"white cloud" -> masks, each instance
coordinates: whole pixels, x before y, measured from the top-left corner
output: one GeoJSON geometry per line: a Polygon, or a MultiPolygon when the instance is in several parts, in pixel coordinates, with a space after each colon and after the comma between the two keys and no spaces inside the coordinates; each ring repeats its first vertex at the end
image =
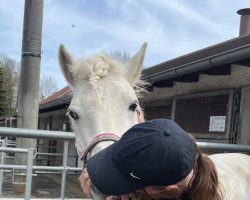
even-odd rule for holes
{"type": "MultiPolygon", "coordinates": [[[[176,57],[238,36],[240,16],[236,15],[237,10],[248,6],[249,2],[245,0],[205,0],[201,1],[185,0],[157,0],[153,1],[149,0],[126,0],[88,1],[76,0],[72,1],[68,0],[46,0],[44,3],[44,13],[43,28],[41,74],[47,73],[54,75],[58,81],[59,86],[63,87],[66,83],[63,77],[58,64],[57,57],[58,46],[62,41],[70,51],[77,56],[87,56],[100,51],[110,52],[116,50],[130,52],[131,56],[139,49],[143,42],[148,42],[148,48],[145,61],[145,66],[151,66],[176,57]]],[[[1,14],[0,23],[1,28],[0,35],[1,46],[0,51],[20,61],[21,48],[24,0],[11,1],[7,0],[1,0],[0,9],[1,14]]]]}

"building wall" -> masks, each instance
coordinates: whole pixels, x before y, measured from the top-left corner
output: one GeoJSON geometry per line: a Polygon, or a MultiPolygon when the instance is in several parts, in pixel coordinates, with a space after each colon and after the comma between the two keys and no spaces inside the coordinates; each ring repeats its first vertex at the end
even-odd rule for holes
{"type": "Polygon", "coordinates": [[[6,117],[6,118],[1,120],[0,123],[0,127],[9,127],[16,128],[17,126],[17,121],[16,117],[6,117]]]}
{"type": "Polygon", "coordinates": [[[4,121],[0,121],[0,127],[5,127],[5,121],[3,120],[4,121]]]}
{"type": "Polygon", "coordinates": [[[174,86],[173,87],[165,88],[154,88],[154,91],[147,96],[148,101],[170,98],[172,98],[179,95],[196,93],[200,92],[211,91],[221,90],[233,88],[237,88],[244,87],[249,85],[250,87],[250,68],[248,67],[241,66],[237,65],[232,65],[231,70],[231,75],[224,76],[220,75],[207,75],[201,74],[198,82],[190,83],[175,82],[174,86]]]}
{"type": "MultiPolygon", "coordinates": [[[[41,113],[39,115],[39,129],[45,130],[62,131],[71,131],[68,119],[66,116],[67,109],[61,109],[63,110],[49,111],[51,112],[41,113]]],[[[42,151],[46,153],[53,153],[62,154],[63,150],[64,142],[60,140],[48,140],[42,139],[44,140],[39,140],[39,144],[42,144],[39,146],[46,146],[49,148],[44,148],[40,147],[37,151],[42,151]]],[[[78,158],[77,159],[78,155],[77,156],[75,145],[73,141],[72,141],[70,142],[69,143],[68,162],[68,166],[74,167],[77,166],[78,158]]],[[[62,164],[62,156],[39,156],[40,162],[44,165],[48,165],[52,166],[62,164]]]]}
{"type": "MultiPolygon", "coordinates": [[[[238,139],[238,143],[245,141],[245,144],[250,144],[250,133],[248,133],[250,121],[249,111],[250,107],[246,102],[246,101],[250,103],[250,96],[248,99],[248,92],[245,88],[250,85],[250,68],[236,65],[233,65],[231,69],[231,75],[226,76],[210,75],[200,75],[199,82],[193,83],[175,83],[174,87],[170,88],[154,88],[153,92],[148,94],[144,100],[143,98],[143,105],[146,105],[145,111],[147,116],[152,116],[156,118],[164,116],[164,109],[159,110],[160,107],[157,107],[159,103],[155,104],[155,110],[154,107],[154,102],[163,102],[162,106],[164,106],[164,101],[166,107],[172,106],[170,118],[179,122],[180,123],[185,119],[175,119],[176,112],[182,112],[175,109],[180,107],[180,105],[176,105],[177,99],[185,98],[190,95],[197,95],[201,97],[209,93],[218,93],[218,95],[222,92],[227,91],[233,94],[237,90],[242,89],[242,95],[245,101],[242,100],[240,104],[241,112],[241,118],[236,118],[238,111],[234,111],[233,106],[235,102],[234,96],[229,99],[223,112],[223,116],[226,116],[226,121],[225,123],[226,127],[223,138],[220,134],[211,134],[205,131],[201,134],[194,133],[195,137],[203,139],[206,138],[212,141],[216,140],[220,142],[233,143],[236,141],[233,137],[237,136],[243,139],[238,139]],[[234,126],[240,127],[236,132],[232,130],[234,126]],[[146,108],[150,105],[150,109],[146,108]],[[228,112],[225,115],[224,111],[228,112]],[[146,112],[151,112],[150,114],[146,112]],[[236,120],[236,125],[234,124],[236,120]]],[[[182,126],[187,126],[192,122],[193,126],[198,126],[202,116],[202,110],[194,108],[188,110],[186,107],[182,107],[184,113],[181,116],[187,115],[186,122],[189,117],[191,121],[182,126]],[[195,115],[190,115],[190,111],[196,113],[195,115]]],[[[216,102],[210,109],[214,110],[219,109],[216,102]]],[[[165,116],[169,116],[169,108],[165,115],[165,116]]],[[[206,122],[208,127],[211,121],[207,120],[206,122]]],[[[195,103],[192,107],[199,107],[195,103]]],[[[203,130],[205,126],[203,122],[204,126],[199,128],[203,130]]],[[[209,109],[209,105],[207,105],[207,110],[209,109]]],[[[214,113],[209,111],[206,113],[214,113]]]]}
{"type": "Polygon", "coordinates": [[[140,102],[141,102],[144,113],[144,116],[145,120],[149,120],[157,118],[164,118],[171,119],[172,117],[172,100],[166,100],[152,101],[148,101],[146,102],[141,99],[140,102]]]}

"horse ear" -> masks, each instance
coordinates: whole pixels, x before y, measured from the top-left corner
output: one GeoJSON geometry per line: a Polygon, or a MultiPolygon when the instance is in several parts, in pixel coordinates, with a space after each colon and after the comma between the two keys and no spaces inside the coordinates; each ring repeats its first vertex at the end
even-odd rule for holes
{"type": "Polygon", "coordinates": [[[69,84],[70,85],[74,87],[75,83],[73,68],[74,61],[74,57],[70,55],[70,54],[66,49],[63,44],[60,44],[59,49],[58,56],[61,69],[66,80],[69,84]]]}
{"type": "Polygon", "coordinates": [[[138,52],[131,58],[127,64],[126,73],[125,71],[125,76],[132,86],[134,86],[139,79],[140,79],[142,68],[144,58],[147,45],[147,43],[144,43],[138,52]]]}

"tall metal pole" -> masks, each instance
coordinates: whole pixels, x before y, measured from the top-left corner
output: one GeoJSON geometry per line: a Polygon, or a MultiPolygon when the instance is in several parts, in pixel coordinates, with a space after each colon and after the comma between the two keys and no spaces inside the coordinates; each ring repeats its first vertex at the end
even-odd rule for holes
{"type": "MultiPolygon", "coordinates": [[[[41,48],[42,28],[43,10],[43,6],[44,0],[25,0],[24,18],[23,29],[22,49],[21,68],[19,81],[18,98],[18,111],[17,126],[20,128],[37,129],[38,125],[39,93],[40,62],[41,58],[41,48]]],[[[17,147],[20,148],[24,147],[27,148],[36,148],[37,144],[35,139],[17,139],[17,147]]],[[[16,154],[16,164],[26,165],[27,161],[27,156],[20,154],[16,154]]]]}

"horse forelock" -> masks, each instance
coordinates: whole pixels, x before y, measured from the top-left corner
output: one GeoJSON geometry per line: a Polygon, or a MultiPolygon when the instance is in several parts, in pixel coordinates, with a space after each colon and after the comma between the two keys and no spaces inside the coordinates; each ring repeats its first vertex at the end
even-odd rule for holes
{"type": "Polygon", "coordinates": [[[122,68],[121,63],[115,60],[108,56],[104,55],[98,55],[83,60],[79,60],[76,64],[75,73],[74,72],[76,81],[79,80],[89,80],[91,84],[95,88],[97,88],[98,81],[110,75],[114,75],[114,74],[118,75],[122,75],[122,68]]]}
{"type": "MultiPolygon", "coordinates": [[[[92,86],[96,89],[98,88],[98,83],[102,80],[107,77],[113,77],[113,80],[119,80],[119,77],[123,77],[125,82],[124,72],[125,74],[126,67],[124,64],[117,60],[107,55],[102,54],[104,55],[98,55],[90,57],[86,59],[81,59],[76,62],[76,64],[75,73],[74,71],[76,82],[79,78],[79,80],[88,80],[92,86]]],[[[149,85],[148,83],[139,79],[135,85],[131,85],[139,97],[145,92],[145,88],[149,85]]]]}

